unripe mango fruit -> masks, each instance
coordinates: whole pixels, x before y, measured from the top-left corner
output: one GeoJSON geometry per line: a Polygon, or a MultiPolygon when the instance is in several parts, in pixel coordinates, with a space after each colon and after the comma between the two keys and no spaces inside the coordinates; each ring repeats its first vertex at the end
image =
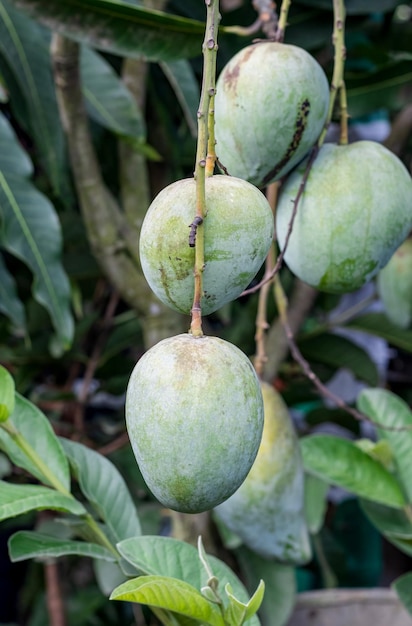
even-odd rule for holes
{"type": "MultiPolygon", "coordinates": [[[[412,226],[412,180],[403,163],[392,153],[382,145],[371,141],[360,141],[347,145],[323,144],[313,163],[302,195],[299,201],[291,235],[284,258],[291,271],[303,281],[323,291],[339,294],[355,290],[374,277],[380,269],[384,267],[396,249],[407,236],[412,226]]],[[[289,176],[281,189],[276,216],[276,227],[279,246],[283,249],[294,205],[307,165],[306,159],[289,176]]]]}
{"type": "MultiPolygon", "coordinates": [[[[204,219],[204,244],[205,266],[203,274],[203,296],[201,300],[202,314],[209,314],[239,296],[254,277],[263,263],[273,239],[274,223],[272,211],[264,195],[255,187],[245,181],[232,177],[218,175],[206,178],[206,215],[204,219]]],[[[150,206],[143,222],[140,239],[140,257],[143,272],[151,288],[161,301],[180,312],[189,314],[193,305],[195,249],[189,246],[189,227],[195,217],[196,197],[196,184],[194,178],[177,181],[166,187],[159,193],[150,206]]]]}
{"type": "Polygon", "coordinates": [[[244,480],[257,454],[263,427],[263,402],[259,383],[254,369],[248,358],[235,346],[219,338],[205,336],[196,338],[188,333],[162,340],[142,356],[132,372],[126,394],[126,422],[131,445],[143,477],[155,497],[166,507],[186,513],[196,513],[210,509],[229,497],[244,480]]]}
{"type": "Polygon", "coordinates": [[[307,154],[318,138],[326,120],[329,103],[329,86],[323,70],[314,58],[303,49],[292,45],[273,42],[262,42],[245,47],[233,57],[221,72],[216,85],[215,108],[215,122],[216,150],[219,160],[231,175],[247,180],[258,186],[263,186],[282,177],[307,154]]]}
{"type": "Polygon", "coordinates": [[[412,318],[412,239],[407,238],[395,252],[387,264],[379,273],[377,279],[377,288],[387,316],[392,322],[401,328],[405,329],[411,326],[412,318]]]}
{"type": "Polygon", "coordinates": [[[216,516],[225,523],[228,528],[239,536],[247,547],[266,558],[274,558],[287,563],[305,563],[311,558],[311,552],[308,533],[304,517],[304,475],[298,440],[286,406],[282,398],[272,386],[261,382],[264,406],[264,425],[262,439],[256,459],[245,481],[233,495],[215,509],[216,516]]]}

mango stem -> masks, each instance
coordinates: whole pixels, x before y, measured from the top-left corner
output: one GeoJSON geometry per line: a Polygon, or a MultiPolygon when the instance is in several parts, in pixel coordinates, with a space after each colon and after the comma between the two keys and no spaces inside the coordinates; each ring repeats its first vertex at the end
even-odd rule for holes
{"type": "MultiPolygon", "coordinates": [[[[323,145],[333,115],[337,93],[344,90],[344,69],[346,56],[345,37],[345,7],[344,0],[333,0],[334,24],[332,39],[334,47],[334,65],[330,90],[330,97],[328,113],[323,129],[317,144],[319,148],[323,145]]],[[[341,102],[341,120],[342,126],[347,126],[347,117],[346,92],[343,97],[344,107],[346,108],[342,109],[342,99],[341,102]]],[[[341,143],[344,143],[344,135],[345,131],[343,130],[341,136],[341,143]]]]}
{"type": "Polygon", "coordinates": [[[198,134],[195,170],[194,175],[196,183],[196,211],[194,220],[190,226],[189,245],[195,248],[194,281],[194,296],[192,309],[191,332],[195,337],[203,336],[202,321],[201,300],[203,293],[203,273],[205,265],[204,244],[204,222],[207,212],[205,185],[206,167],[209,175],[213,173],[211,166],[212,161],[214,166],[214,132],[209,132],[213,124],[209,124],[210,118],[209,112],[211,107],[211,101],[215,93],[216,76],[217,40],[218,26],[220,18],[218,0],[205,0],[207,15],[204,41],[202,46],[203,54],[203,74],[201,92],[198,113],[198,134]],[[208,158],[209,156],[209,164],[207,168],[208,158]]]}

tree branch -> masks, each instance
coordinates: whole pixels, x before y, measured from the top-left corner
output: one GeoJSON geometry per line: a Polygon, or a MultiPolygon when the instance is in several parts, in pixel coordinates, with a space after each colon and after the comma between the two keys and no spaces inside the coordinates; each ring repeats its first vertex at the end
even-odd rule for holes
{"type": "MultiPolygon", "coordinates": [[[[81,210],[91,248],[103,271],[126,303],[130,305],[141,318],[144,327],[147,323],[151,329],[144,338],[147,349],[161,338],[175,334],[175,319],[155,297],[142,274],[138,258],[138,236],[140,224],[130,212],[132,193],[130,192],[127,213],[122,212],[116,200],[105,185],[92,141],[82,95],[79,68],[79,48],[78,44],[56,33],[53,37],[51,47],[55,76],[56,90],[62,122],[67,136],[71,164],[81,210]]],[[[146,189],[147,196],[142,198],[139,206],[143,216],[150,202],[149,194],[146,189]]],[[[136,180],[142,181],[144,173],[141,167],[135,167],[132,171],[136,180]]],[[[136,200],[141,192],[140,184],[137,192],[135,184],[133,202],[137,204],[136,200]]]]}
{"type": "MultiPolygon", "coordinates": [[[[280,366],[287,356],[289,352],[289,341],[285,333],[284,326],[280,317],[278,317],[268,331],[266,341],[266,362],[264,367],[263,378],[269,382],[273,381],[276,377],[280,366]]],[[[318,293],[317,290],[296,278],[295,280],[290,300],[289,316],[288,321],[293,334],[296,334],[307,317],[313,305],[318,293]]]]}

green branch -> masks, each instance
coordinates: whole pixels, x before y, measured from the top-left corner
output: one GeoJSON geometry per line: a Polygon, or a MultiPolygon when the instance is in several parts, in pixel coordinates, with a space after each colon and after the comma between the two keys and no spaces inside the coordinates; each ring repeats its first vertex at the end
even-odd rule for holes
{"type": "Polygon", "coordinates": [[[203,289],[203,273],[205,261],[204,256],[204,221],[206,214],[206,201],[205,186],[208,145],[208,128],[210,103],[215,94],[216,72],[217,42],[218,26],[220,18],[218,0],[205,0],[207,11],[207,16],[205,34],[203,45],[203,73],[201,93],[198,112],[198,134],[195,169],[196,193],[196,213],[192,226],[190,245],[195,245],[195,258],[194,275],[195,285],[192,312],[191,333],[195,336],[203,336],[202,326],[201,301],[203,289]]]}
{"type": "MultiPolygon", "coordinates": [[[[346,55],[345,38],[345,9],[344,0],[333,0],[334,20],[334,26],[332,38],[335,52],[334,57],[334,65],[330,90],[330,97],[329,108],[323,131],[320,136],[318,142],[318,147],[322,146],[324,142],[328,128],[332,119],[333,113],[338,92],[344,89],[344,71],[346,55]]],[[[345,128],[346,130],[346,143],[347,141],[347,109],[341,108],[341,120],[342,124],[341,143],[345,143],[345,128]]],[[[341,107],[343,103],[346,108],[346,97],[344,93],[341,100],[341,107]]]]}

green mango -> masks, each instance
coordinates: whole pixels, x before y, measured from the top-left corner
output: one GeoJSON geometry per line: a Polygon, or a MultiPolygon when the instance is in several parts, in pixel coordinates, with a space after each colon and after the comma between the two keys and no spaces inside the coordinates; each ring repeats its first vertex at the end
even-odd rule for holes
{"type": "MultiPolygon", "coordinates": [[[[394,154],[380,144],[370,141],[360,141],[347,145],[323,144],[313,163],[302,195],[299,200],[291,235],[284,258],[291,271],[303,281],[322,291],[340,294],[356,290],[375,276],[386,264],[394,252],[407,236],[412,227],[412,180],[405,166],[394,154]]],[[[284,247],[293,209],[307,165],[307,159],[289,175],[281,189],[276,216],[276,229],[280,249],[284,247]]]]}
{"type": "Polygon", "coordinates": [[[195,513],[211,509],[231,495],[244,480],[254,461],[260,444],[263,426],[263,402],[259,382],[251,362],[237,347],[219,338],[205,336],[196,338],[188,333],[162,340],[142,356],[132,372],[126,394],[126,424],[132,448],[144,479],[155,497],[166,507],[188,513],[195,513]]]}
{"type": "Polygon", "coordinates": [[[377,288],[387,316],[392,322],[401,328],[405,329],[411,326],[412,318],[412,239],[407,238],[395,252],[385,267],[379,273],[377,277],[377,288]]]}
{"type": "MultiPolygon", "coordinates": [[[[206,215],[203,223],[205,264],[203,275],[203,295],[201,299],[202,314],[209,314],[238,297],[249,284],[263,264],[273,239],[274,221],[271,209],[265,197],[257,188],[243,180],[226,176],[216,175],[206,179],[206,215]]],[[[190,226],[195,216],[196,206],[196,181],[192,178],[177,181],[163,189],[151,204],[143,222],[140,239],[140,258],[143,272],[152,290],[163,303],[184,314],[189,314],[193,305],[195,248],[189,246],[190,226]]]]}
{"type": "Polygon", "coordinates": [[[309,53],[297,46],[266,41],[247,46],[235,55],[223,69],[217,80],[215,102],[215,122],[216,150],[219,160],[231,175],[247,180],[258,186],[264,186],[282,177],[305,156],[317,140],[325,124],[329,105],[329,85],[323,69],[309,53]]]}
{"type": "Polygon", "coordinates": [[[231,497],[215,508],[215,514],[229,529],[240,537],[248,548],[265,558],[274,558],[285,563],[295,564],[307,562],[311,557],[311,551],[308,532],[304,516],[304,474],[299,444],[288,410],[280,394],[269,384],[261,382],[264,407],[264,425],[262,439],[256,459],[245,481],[231,497]]]}

